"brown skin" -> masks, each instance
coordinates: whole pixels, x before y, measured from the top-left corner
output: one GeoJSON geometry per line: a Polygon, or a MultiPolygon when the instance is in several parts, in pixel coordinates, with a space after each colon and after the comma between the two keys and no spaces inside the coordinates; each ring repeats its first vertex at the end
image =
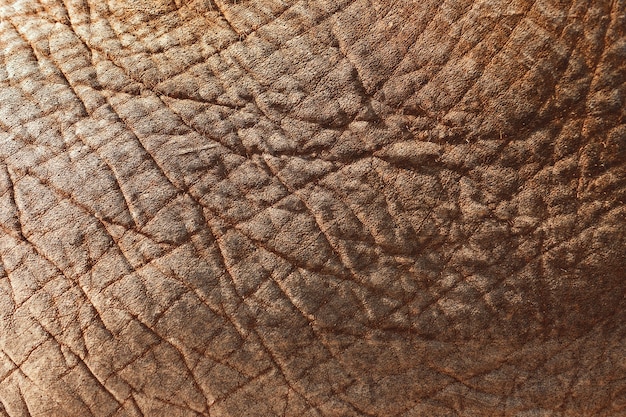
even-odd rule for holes
{"type": "Polygon", "coordinates": [[[626,416],[626,32],[624,0],[570,1],[545,0],[345,1],[242,0],[25,2],[0,2],[0,416],[626,416]]]}

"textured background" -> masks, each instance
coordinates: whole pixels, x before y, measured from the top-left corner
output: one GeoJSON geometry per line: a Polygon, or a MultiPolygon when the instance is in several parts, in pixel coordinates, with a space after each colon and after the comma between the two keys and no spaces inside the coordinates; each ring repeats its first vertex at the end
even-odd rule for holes
{"type": "Polygon", "coordinates": [[[27,0],[0,3],[0,416],[626,416],[626,1],[488,0],[165,1],[27,0]]]}

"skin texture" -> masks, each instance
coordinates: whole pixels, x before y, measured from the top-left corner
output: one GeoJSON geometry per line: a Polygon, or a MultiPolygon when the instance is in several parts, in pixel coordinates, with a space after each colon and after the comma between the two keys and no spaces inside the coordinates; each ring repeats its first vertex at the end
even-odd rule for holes
{"type": "Polygon", "coordinates": [[[624,0],[494,0],[344,1],[238,0],[160,1],[0,1],[0,416],[626,416],[626,21],[624,0]]]}

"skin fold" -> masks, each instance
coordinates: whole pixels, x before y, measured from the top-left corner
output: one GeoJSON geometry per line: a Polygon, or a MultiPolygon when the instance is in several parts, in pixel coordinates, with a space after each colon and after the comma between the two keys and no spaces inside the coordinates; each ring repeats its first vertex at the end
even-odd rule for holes
{"type": "Polygon", "coordinates": [[[62,0],[0,1],[0,416],[329,416],[626,416],[626,1],[622,0],[309,0],[62,0]]]}

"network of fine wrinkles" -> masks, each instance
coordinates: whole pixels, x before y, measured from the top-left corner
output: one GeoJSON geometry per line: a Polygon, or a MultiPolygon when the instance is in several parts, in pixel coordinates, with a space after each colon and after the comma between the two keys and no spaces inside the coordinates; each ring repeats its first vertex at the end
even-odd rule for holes
{"type": "Polygon", "coordinates": [[[543,415],[618,415],[625,412],[624,312],[626,133],[626,8],[623,1],[274,1],[266,0],[163,2],[24,1],[0,6],[0,415],[189,416],[219,415],[300,416],[543,415]]]}

